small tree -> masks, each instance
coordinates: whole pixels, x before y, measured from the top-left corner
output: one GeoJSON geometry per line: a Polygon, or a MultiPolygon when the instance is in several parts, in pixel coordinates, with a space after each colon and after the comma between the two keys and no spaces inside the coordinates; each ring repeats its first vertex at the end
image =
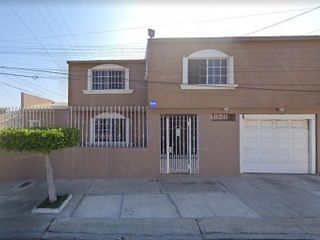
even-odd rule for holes
{"type": "Polygon", "coordinates": [[[51,163],[50,158],[50,153],[54,150],[62,149],[79,145],[80,139],[80,133],[78,129],[72,128],[5,128],[0,130],[0,149],[11,151],[15,151],[26,152],[24,151],[42,153],[44,156],[46,167],[47,184],[48,188],[49,202],[52,203],[57,200],[57,196],[55,187],[54,183],[53,172],[51,163]]]}

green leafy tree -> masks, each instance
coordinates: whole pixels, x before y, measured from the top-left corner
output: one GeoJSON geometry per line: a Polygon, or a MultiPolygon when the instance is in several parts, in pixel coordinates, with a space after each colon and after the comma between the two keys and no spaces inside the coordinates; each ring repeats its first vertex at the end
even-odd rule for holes
{"type": "Polygon", "coordinates": [[[9,151],[30,152],[35,152],[42,153],[44,156],[46,167],[46,172],[49,198],[49,202],[53,203],[57,200],[57,196],[55,186],[54,184],[53,171],[50,159],[50,154],[52,151],[76,146],[80,143],[80,130],[73,128],[5,128],[0,130],[0,149],[9,151]]]}

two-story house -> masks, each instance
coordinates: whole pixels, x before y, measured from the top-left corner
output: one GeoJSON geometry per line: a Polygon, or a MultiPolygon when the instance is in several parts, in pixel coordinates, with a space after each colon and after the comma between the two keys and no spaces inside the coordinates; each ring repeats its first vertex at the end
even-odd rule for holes
{"type": "Polygon", "coordinates": [[[67,177],[145,176],[156,176],[174,173],[197,174],[204,176],[234,176],[243,173],[307,173],[314,174],[320,172],[320,140],[320,37],[312,36],[289,36],[285,37],[236,37],[214,38],[183,38],[149,39],[146,52],[146,58],[141,60],[69,61],[69,97],[66,121],[68,126],[80,128],[82,141],[80,147],[55,153],[53,161],[58,176],[67,177]]]}
{"type": "MultiPolygon", "coordinates": [[[[320,37],[238,37],[234,38],[203,38],[149,39],[145,60],[103,61],[69,61],[70,80],[69,85],[69,106],[149,106],[146,125],[147,141],[143,149],[132,149],[127,151],[127,155],[112,155],[112,164],[126,169],[121,174],[132,172],[142,175],[157,175],[161,173],[191,173],[203,175],[235,175],[245,172],[302,173],[316,173],[317,114],[320,108],[320,37]]],[[[111,124],[108,131],[114,127],[124,128],[125,121],[119,125],[111,124]]],[[[128,131],[119,131],[123,138],[128,138],[128,131]]]]}

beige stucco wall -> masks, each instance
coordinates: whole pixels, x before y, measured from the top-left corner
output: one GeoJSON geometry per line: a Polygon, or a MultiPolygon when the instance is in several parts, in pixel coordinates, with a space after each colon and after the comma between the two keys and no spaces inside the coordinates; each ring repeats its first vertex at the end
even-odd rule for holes
{"type": "Polygon", "coordinates": [[[319,83],[320,75],[319,67],[320,57],[320,38],[312,38],[308,39],[292,38],[287,39],[276,38],[265,40],[246,40],[238,38],[220,38],[215,39],[149,39],[148,66],[149,73],[148,86],[148,99],[156,99],[159,108],[218,108],[227,107],[233,110],[257,109],[261,111],[283,107],[287,109],[295,109],[303,111],[307,109],[314,112],[320,111],[320,87],[319,83]],[[180,85],[182,81],[182,59],[192,53],[204,49],[215,49],[234,57],[234,82],[240,86],[233,90],[181,90],[180,85]],[[255,89],[246,89],[251,88],[288,89],[294,91],[282,91],[255,89]],[[295,90],[306,90],[310,92],[300,92],[295,90]],[[302,85],[306,83],[315,85],[302,85]]]}
{"type": "MultiPolygon", "coordinates": [[[[150,110],[148,114],[148,148],[73,148],[55,152],[51,154],[54,170],[55,178],[79,178],[98,177],[96,178],[130,176],[141,177],[156,177],[160,175],[160,118],[161,114],[172,114],[176,113],[193,114],[197,114],[199,123],[199,144],[200,176],[235,176],[239,175],[239,162],[240,154],[239,131],[239,113],[236,113],[237,117],[236,121],[224,122],[214,122],[210,120],[210,113],[222,112],[218,109],[190,109],[186,110],[180,109],[159,109],[155,110],[150,110]]],[[[45,168],[43,160],[41,156],[32,154],[0,152],[0,179],[44,178],[45,174],[45,168]]],[[[320,154],[318,150],[317,154],[317,171],[319,174],[320,168],[320,154]]],[[[319,138],[320,130],[320,118],[318,113],[318,121],[317,135],[319,138]]],[[[317,142],[318,149],[320,148],[320,141],[317,142]]]]}
{"type": "Polygon", "coordinates": [[[48,106],[54,103],[55,103],[55,101],[48,99],[32,95],[22,92],[21,93],[21,106],[22,108],[36,106],[48,106]]]}
{"type": "Polygon", "coordinates": [[[144,78],[145,70],[145,60],[114,60],[112,61],[72,61],[68,62],[69,68],[68,102],[69,106],[139,106],[145,106],[147,101],[146,99],[147,95],[147,83],[144,78]],[[87,83],[88,75],[88,69],[102,64],[116,64],[124,67],[129,69],[129,88],[134,90],[132,94],[84,94],[83,91],[88,89],[87,83]]]}

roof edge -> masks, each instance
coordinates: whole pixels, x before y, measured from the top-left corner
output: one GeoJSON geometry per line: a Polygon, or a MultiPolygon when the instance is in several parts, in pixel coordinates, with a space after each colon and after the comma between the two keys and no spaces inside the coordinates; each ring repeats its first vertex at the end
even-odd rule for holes
{"type": "Polygon", "coordinates": [[[112,63],[110,62],[115,63],[122,63],[129,62],[127,63],[134,62],[144,62],[147,60],[143,59],[107,59],[105,60],[69,60],[68,59],[67,64],[72,63],[112,63]]]}
{"type": "Polygon", "coordinates": [[[184,38],[156,38],[148,39],[148,41],[153,42],[163,42],[180,41],[184,42],[185,41],[227,41],[231,42],[242,41],[292,41],[313,40],[320,40],[320,36],[318,35],[293,35],[291,36],[246,36],[224,37],[202,37],[194,38],[196,37],[184,38]]]}

